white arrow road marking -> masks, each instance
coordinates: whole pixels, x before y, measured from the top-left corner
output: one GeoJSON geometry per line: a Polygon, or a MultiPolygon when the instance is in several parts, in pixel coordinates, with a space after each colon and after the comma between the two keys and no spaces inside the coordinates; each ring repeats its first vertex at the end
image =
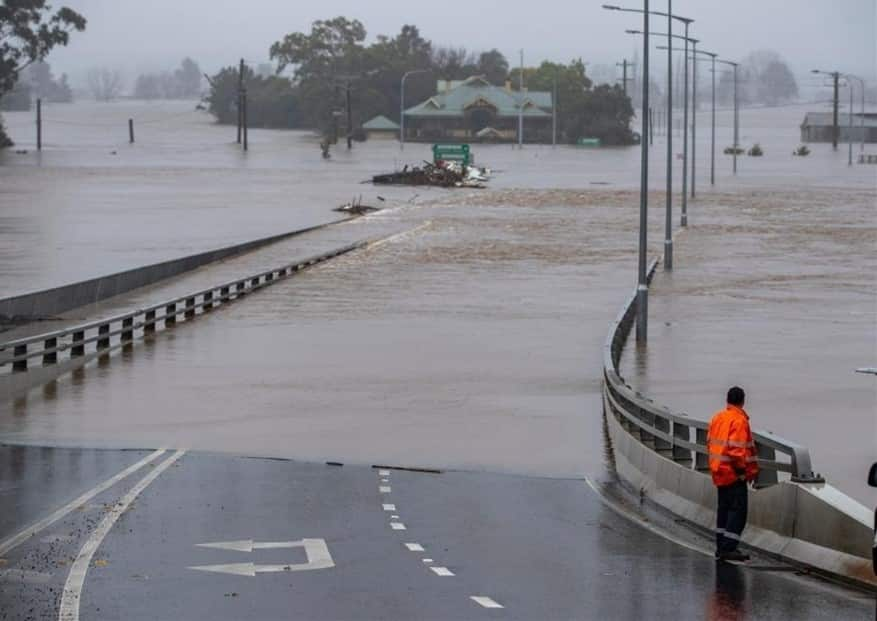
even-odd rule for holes
{"type": "Polygon", "coordinates": [[[424,551],[424,549],[422,545],[418,543],[405,543],[406,548],[410,551],[415,552],[420,552],[424,551]]]}
{"type": "Polygon", "coordinates": [[[485,608],[489,608],[500,609],[504,608],[503,606],[494,600],[489,597],[485,596],[470,596],[470,599],[474,601],[480,605],[485,608]]]}
{"type": "Polygon", "coordinates": [[[185,450],[178,450],[157,466],[134,486],[117,502],[112,507],[86,541],[72,565],[63,589],[59,610],[59,621],[78,621],[81,595],[86,575],[94,554],[119,517],[125,512],[136,498],[150,483],[175,462],[184,454],[185,450]]]}
{"type": "Polygon", "coordinates": [[[307,556],[307,561],[303,563],[260,565],[252,563],[239,563],[199,566],[190,566],[189,569],[210,572],[254,577],[258,573],[301,571],[315,570],[333,568],[335,565],[324,539],[303,539],[298,541],[256,543],[251,540],[224,542],[218,542],[214,544],[198,544],[203,546],[228,549],[239,551],[250,551],[262,548],[288,548],[303,547],[307,556]]]}
{"type": "Polygon", "coordinates": [[[434,567],[429,567],[436,575],[445,577],[450,576],[454,576],[455,574],[445,567],[438,566],[434,567]]]}

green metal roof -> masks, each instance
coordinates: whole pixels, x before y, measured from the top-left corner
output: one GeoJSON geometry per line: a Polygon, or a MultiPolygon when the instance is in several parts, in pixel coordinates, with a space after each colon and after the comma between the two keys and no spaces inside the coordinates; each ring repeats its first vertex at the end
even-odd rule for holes
{"type": "Polygon", "coordinates": [[[399,131],[400,126],[387,117],[382,115],[379,115],[364,123],[362,127],[366,130],[390,130],[399,131]]]}
{"type": "Polygon", "coordinates": [[[517,117],[523,101],[523,117],[549,118],[552,114],[544,109],[553,107],[551,93],[538,91],[512,91],[490,84],[482,76],[475,76],[444,92],[435,95],[423,102],[406,110],[405,115],[412,117],[461,117],[467,108],[477,105],[487,105],[496,108],[498,117],[517,117]]]}

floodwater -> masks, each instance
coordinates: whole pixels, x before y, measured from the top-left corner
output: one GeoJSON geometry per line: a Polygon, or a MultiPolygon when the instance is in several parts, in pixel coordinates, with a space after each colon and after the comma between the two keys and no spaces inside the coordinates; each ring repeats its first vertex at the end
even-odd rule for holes
{"type": "MultiPolygon", "coordinates": [[[[392,208],[349,225],[351,240],[387,231],[412,231],[314,269],[168,334],[0,409],[0,434],[7,441],[95,446],[170,446],[304,459],[481,469],[552,476],[576,476],[603,468],[600,392],[601,349],[609,322],[635,284],[639,150],[476,146],[477,161],[498,170],[489,190],[381,189],[359,183],[369,175],[429,157],[427,146],[374,141],[322,161],[314,139],[302,132],[251,131],[251,151],[243,156],[233,143],[233,128],[215,126],[188,104],[110,104],[48,107],[45,152],[3,156],[0,239],[3,249],[2,294],[17,293],[335,218],[329,209],[359,193],[370,203],[380,194],[392,208]],[[127,117],[145,118],[134,146],[125,144],[127,117]]],[[[846,154],[817,144],[809,158],[791,157],[804,107],[742,111],[742,143],[761,142],[765,158],[739,158],[739,176],[731,177],[730,158],[717,154],[716,189],[709,187],[709,135],[698,132],[698,199],[689,204],[690,228],[677,242],[675,274],[657,277],[652,295],[652,344],[638,359],[626,358],[624,374],[662,402],[704,419],[719,407],[728,381],[748,387],[754,423],[810,447],[817,471],[864,503],[876,500],[860,483],[877,447],[877,383],[851,369],[877,364],[874,265],[876,168],[846,165],[846,154]]],[[[665,138],[656,135],[651,162],[650,253],[661,252],[665,138]]],[[[26,115],[7,115],[12,134],[28,150],[26,115]]],[[[730,112],[720,112],[718,146],[728,144],[730,112]]]]}

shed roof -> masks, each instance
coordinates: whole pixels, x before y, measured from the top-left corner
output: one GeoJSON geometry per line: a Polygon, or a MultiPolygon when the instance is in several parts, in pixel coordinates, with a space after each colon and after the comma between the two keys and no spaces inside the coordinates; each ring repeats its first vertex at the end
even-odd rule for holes
{"type": "Polygon", "coordinates": [[[395,131],[400,129],[399,125],[390,119],[383,115],[379,115],[362,124],[363,129],[368,130],[386,130],[388,131],[393,130],[395,131]]]}
{"type": "MultiPolygon", "coordinates": [[[[814,126],[817,127],[829,127],[833,125],[833,114],[830,112],[807,112],[802,123],[802,127],[814,126]]],[[[877,127],[877,112],[864,112],[864,126],[872,128],[877,127]]],[[[850,126],[850,117],[849,113],[839,113],[838,118],[838,124],[842,127],[850,126]]],[[[862,124],[862,113],[852,113],[852,123],[854,127],[860,127],[862,124]]]]}
{"type": "Polygon", "coordinates": [[[473,76],[444,92],[436,94],[425,101],[406,110],[404,114],[414,117],[451,117],[462,116],[467,108],[476,105],[495,107],[498,117],[517,117],[523,104],[523,117],[551,117],[550,110],[552,106],[552,93],[537,91],[512,91],[489,83],[481,76],[473,76]]]}

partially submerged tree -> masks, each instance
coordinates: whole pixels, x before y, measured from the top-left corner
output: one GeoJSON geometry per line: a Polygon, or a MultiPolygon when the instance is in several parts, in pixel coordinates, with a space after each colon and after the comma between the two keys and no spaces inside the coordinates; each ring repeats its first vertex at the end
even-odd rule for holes
{"type": "MultiPolygon", "coordinates": [[[[62,7],[55,11],[45,0],[6,0],[0,7],[0,97],[11,91],[18,80],[21,71],[30,64],[44,59],[54,47],[67,45],[71,31],[83,31],[87,23],[83,16],[67,7],[62,7]]],[[[0,124],[0,146],[10,146],[11,142],[0,124]]]]}

